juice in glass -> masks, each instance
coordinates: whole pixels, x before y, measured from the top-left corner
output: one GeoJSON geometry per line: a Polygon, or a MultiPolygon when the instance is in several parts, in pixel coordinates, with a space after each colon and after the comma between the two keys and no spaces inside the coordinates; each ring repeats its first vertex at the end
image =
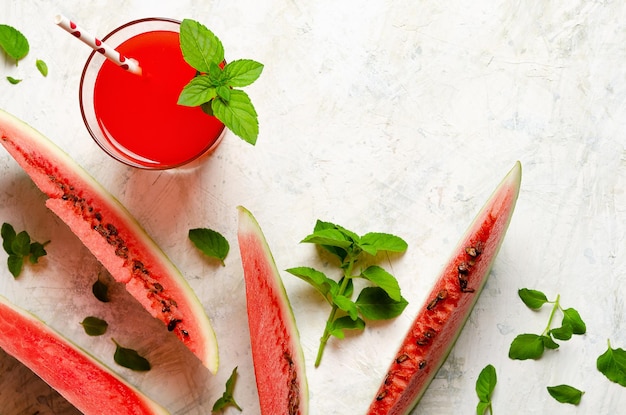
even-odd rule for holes
{"type": "Polygon", "coordinates": [[[131,22],[117,29],[102,40],[125,56],[137,60],[142,68],[142,75],[137,75],[122,69],[96,52],[92,53],[86,65],[81,79],[80,94],[81,111],[89,132],[98,144],[109,154],[118,160],[135,167],[150,169],[164,169],[176,167],[186,164],[211,150],[219,143],[224,131],[224,125],[214,117],[203,112],[200,107],[189,107],[177,105],[177,99],[184,86],[194,77],[197,71],[184,61],[179,44],[179,21],[154,18],[131,22]]]}

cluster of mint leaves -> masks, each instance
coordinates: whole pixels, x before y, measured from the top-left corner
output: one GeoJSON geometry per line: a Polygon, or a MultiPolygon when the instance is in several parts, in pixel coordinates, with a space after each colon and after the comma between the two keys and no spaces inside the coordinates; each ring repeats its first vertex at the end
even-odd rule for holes
{"type": "MultiPolygon", "coordinates": [[[[16,65],[22,59],[29,53],[30,49],[29,43],[27,39],[20,31],[13,27],[5,24],[0,24],[0,47],[9,58],[15,61],[16,65]]],[[[43,60],[37,59],[35,64],[38,71],[45,77],[48,75],[48,66],[43,60]]],[[[23,80],[9,76],[8,76],[5,78],[12,84],[17,84],[23,80]]]]}
{"type": "MultiPolygon", "coordinates": [[[[518,295],[525,305],[532,310],[539,310],[545,305],[552,305],[547,324],[541,334],[527,333],[517,335],[512,342],[509,349],[509,358],[516,360],[537,360],[542,357],[546,349],[551,350],[557,349],[561,346],[557,341],[561,342],[569,340],[575,335],[586,334],[587,327],[576,308],[563,308],[559,293],[552,302],[542,291],[531,289],[523,288],[518,291],[518,295]],[[552,327],[557,311],[561,316],[561,324],[557,327],[552,327]]],[[[613,348],[607,339],[607,350],[596,359],[596,369],[609,380],[622,386],[626,387],[626,351],[620,348],[613,348]]],[[[480,373],[476,382],[476,391],[479,401],[476,409],[478,415],[483,415],[488,411],[492,414],[491,396],[497,381],[495,370],[492,365],[488,365],[480,373]]],[[[578,405],[585,392],[566,383],[553,386],[546,386],[547,391],[557,402],[578,405]]]]}
{"type": "Polygon", "coordinates": [[[263,64],[249,59],[240,59],[225,63],[224,48],[218,37],[201,23],[190,19],[184,19],[180,26],[180,45],[185,61],[197,71],[197,75],[184,87],[178,99],[178,105],[195,107],[200,106],[204,112],[215,117],[235,134],[250,144],[255,144],[259,133],[258,115],[247,93],[238,88],[248,86],[258,79],[263,69],[263,64]]]}
{"type": "Polygon", "coordinates": [[[39,259],[47,254],[45,247],[50,241],[42,243],[33,241],[26,230],[17,233],[12,225],[5,222],[2,226],[0,232],[3,242],[2,244],[5,251],[8,255],[7,262],[8,268],[15,279],[21,274],[24,265],[24,261],[28,259],[30,263],[34,264],[38,263],[39,259]]]}
{"type": "Polygon", "coordinates": [[[402,296],[398,281],[394,276],[378,265],[369,265],[359,271],[355,270],[358,263],[374,259],[380,253],[401,253],[406,251],[407,243],[400,237],[385,233],[371,232],[361,236],[341,226],[328,222],[317,220],[313,232],[300,242],[316,244],[338,259],[342,277],[337,281],[327,276],[322,272],[311,267],[296,267],[285,270],[310,284],[320,293],[330,306],[331,310],[322,335],[315,363],[316,368],[320,364],[325,347],[331,336],[341,339],[345,337],[344,331],[348,329],[361,330],[365,328],[365,319],[382,320],[393,318],[401,314],[408,303],[402,296]],[[373,285],[362,288],[357,298],[353,300],[355,278],[367,280],[373,285]]]}

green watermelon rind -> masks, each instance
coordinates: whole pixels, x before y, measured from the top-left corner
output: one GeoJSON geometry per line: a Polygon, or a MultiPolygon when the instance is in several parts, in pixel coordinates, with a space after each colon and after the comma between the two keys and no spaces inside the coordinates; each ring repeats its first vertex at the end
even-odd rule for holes
{"type": "Polygon", "coordinates": [[[30,369],[78,409],[87,415],[110,413],[115,410],[118,415],[128,414],[139,415],[167,415],[169,412],[92,355],[47,325],[35,315],[13,304],[5,296],[0,295],[0,332],[0,347],[30,369]],[[11,328],[23,334],[35,332],[39,335],[36,343],[32,345],[31,354],[24,344],[24,339],[19,335],[9,336],[6,331],[11,328]],[[61,376],[66,370],[83,379],[79,384],[72,384],[68,378],[61,376]],[[72,350],[78,358],[65,352],[72,350]],[[137,402],[131,407],[131,399],[137,402]],[[60,350],[65,353],[53,353],[60,350]],[[123,393],[124,399],[118,398],[123,393]],[[82,370],[75,370],[78,366],[82,370]]]}
{"type": "MultiPolygon", "coordinates": [[[[380,387],[367,412],[368,415],[408,415],[417,405],[440,368],[450,354],[470,315],[487,280],[503,241],[512,217],[521,186],[521,163],[518,161],[499,184],[471,223],[455,248],[449,260],[443,268],[440,276],[415,319],[412,323],[402,346],[394,358],[394,362],[405,346],[409,338],[413,338],[412,331],[424,310],[437,292],[438,286],[446,276],[446,271],[452,266],[457,266],[454,262],[465,245],[491,212],[493,203],[497,201],[498,196],[510,196],[508,208],[502,210],[508,215],[502,225],[498,240],[490,260],[485,267],[478,286],[472,286],[475,290],[469,303],[465,314],[461,320],[458,328],[447,344],[443,345],[444,349],[436,362],[429,361],[429,374],[421,383],[419,390],[405,390],[402,396],[398,396],[395,405],[390,409],[385,411],[379,406],[378,399],[385,390],[385,381],[380,387]],[[398,404],[398,399],[403,402],[398,404]]],[[[432,349],[437,347],[433,346],[439,343],[433,343],[432,349]]],[[[393,362],[389,370],[394,367],[393,362]]],[[[380,400],[388,398],[385,396],[380,400]]]]}
{"type": "MultiPolygon", "coordinates": [[[[142,253],[155,262],[157,267],[162,268],[176,291],[184,295],[185,301],[177,301],[181,305],[189,308],[196,326],[199,330],[196,335],[204,345],[201,350],[191,350],[213,374],[217,371],[219,363],[216,335],[202,305],[189,284],[178,269],[150,236],[146,232],[127,209],[83,168],[64,151],[44,135],[18,118],[0,109],[0,142],[31,177],[37,186],[50,197],[46,201],[46,206],[61,218],[93,253],[118,281],[125,283],[132,281],[130,277],[125,281],[119,270],[123,267],[118,264],[121,260],[111,255],[103,257],[96,254],[97,247],[91,246],[98,236],[81,236],[79,226],[89,226],[85,224],[80,224],[73,214],[63,207],[62,193],[43,171],[36,170],[24,160],[22,154],[14,154],[25,149],[18,150],[10,134],[16,132],[31,141],[24,143],[18,143],[25,147],[36,146],[36,150],[31,148],[27,155],[34,158],[36,162],[58,170],[58,165],[64,166],[67,171],[86,186],[86,192],[96,194],[100,197],[101,205],[112,212],[114,216],[123,223],[125,232],[132,238],[131,242],[136,243],[145,249],[142,253]],[[54,159],[55,165],[48,159],[54,159]]],[[[143,301],[149,301],[128,289],[155,318],[159,312],[147,306],[143,301]]]]}
{"type": "MultiPolygon", "coordinates": [[[[278,316],[285,325],[290,339],[279,339],[279,343],[287,342],[293,354],[293,362],[296,367],[299,392],[299,402],[298,415],[307,415],[309,411],[309,399],[308,384],[305,369],[305,360],[300,341],[300,337],[292,307],[270,248],[259,224],[251,212],[243,206],[238,206],[238,234],[245,280],[255,277],[246,272],[246,262],[252,260],[251,253],[245,251],[246,238],[252,237],[257,245],[262,251],[263,259],[271,269],[271,275],[267,276],[276,292],[275,293],[280,300],[278,316]]],[[[256,333],[250,332],[255,372],[257,379],[257,387],[259,394],[259,399],[262,400],[267,397],[262,396],[261,389],[268,386],[259,384],[261,374],[257,373],[259,363],[263,358],[258,350],[254,350],[254,340],[252,336],[261,336],[265,333],[256,333]]],[[[249,293],[247,288],[247,298],[254,293],[249,293]]],[[[267,405],[262,402],[261,408],[267,405]]],[[[268,310],[273,308],[267,306],[268,310]]],[[[273,413],[284,413],[281,411],[273,413]]],[[[264,415],[270,415],[263,412],[264,415]]]]}

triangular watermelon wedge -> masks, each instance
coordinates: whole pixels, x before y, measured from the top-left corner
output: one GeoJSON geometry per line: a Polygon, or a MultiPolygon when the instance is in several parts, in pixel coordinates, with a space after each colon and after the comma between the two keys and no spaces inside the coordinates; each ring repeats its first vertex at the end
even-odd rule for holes
{"type": "Polygon", "coordinates": [[[425,302],[418,312],[368,410],[367,415],[406,415],[414,408],[450,352],[476,302],[489,274],[506,232],[516,204],[521,184],[521,165],[518,161],[495,190],[469,227],[441,272],[425,302]]]}
{"type": "Polygon", "coordinates": [[[14,305],[0,295],[0,347],[30,369],[77,408],[86,415],[166,415],[167,411],[123,379],[102,363],[46,325],[33,315],[14,305]]]}
{"type": "Polygon", "coordinates": [[[213,372],[217,372],[218,356],[216,336],[202,305],[180,272],[123,206],[90,175],[55,144],[37,131],[12,115],[0,110],[0,142],[30,176],[37,186],[47,195],[46,206],[59,216],[92,252],[118,282],[124,283],[127,289],[152,315],[160,320],[213,372]]]}
{"type": "Polygon", "coordinates": [[[248,210],[239,206],[238,239],[245,278],[247,309],[253,360],[260,406],[262,415],[308,415],[308,390],[304,364],[304,357],[294,316],[283,283],[264,235],[257,221],[248,210]]]}

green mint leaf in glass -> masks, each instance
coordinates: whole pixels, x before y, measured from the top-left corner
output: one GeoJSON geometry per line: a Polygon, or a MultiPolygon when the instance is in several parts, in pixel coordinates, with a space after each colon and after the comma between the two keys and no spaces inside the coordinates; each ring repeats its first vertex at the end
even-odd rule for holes
{"type": "Polygon", "coordinates": [[[380,266],[372,265],[363,270],[360,276],[368,280],[384,290],[393,301],[401,301],[402,299],[400,287],[396,278],[381,267],[380,266]]]}
{"type": "Polygon", "coordinates": [[[244,91],[238,90],[232,90],[228,102],[217,98],[212,100],[212,109],[215,117],[219,119],[223,124],[235,134],[249,143],[254,145],[258,136],[259,130],[258,120],[256,111],[249,97],[244,91]]]}
{"type": "Polygon", "coordinates": [[[106,331],[108,327],[108,323],[104,320],[97,317],[92,316],[88,316],[80,323],[83,327],[87,335],[92,336],[98,336],[103,335],[106,331]]]}
{"type": "Polygon", "coordinates": [[[490,364],[482,369],[476,381],[475,389],[479,400],[477,407],[477,415],[484,415],[488,409],[490,413],[492,412],[491,397],[497,382],[497,376],[495,367],[490,364]]]}
{"type": "Polygon", "coordinates": [[[205,75],[201,75],[195,77],[184,87],[179,96],[177,101],[178,105],[188,106],[192,107],[201,105],[209,102],[217,96],[216,88],[209,76],[205,75]]]}
{"type": "Polygon", "coordinates": [[[260,63],[253,60],[245,59],[240,59],[227,63],[224,69],[224,74],[227,85],[231,87],[243,87],[248,86],[258,79],[262,72],[264,66],[260,63]]]}
{"type": "Polygon", "coordinates": [[[605,375],[610,381],[617,383],[626,388],[626,350],[619,348],[612,348],[611,345],[610,340],[607,340],[608,348],[603,354],[598,357],[596,363],[598,371],[605,375]]]}
{"type": "Polygon", "coordinates": [[[148,371],[152,368],[148,360],[139,354],[136,350],[124,347],[119,344],[113,339],[111,340],[116,344],[116,349],[114,355],[114,361],[119,365],[135,371],[148,371]]]}
{"type": "Polygon", "coordinates": [[[546,295],[542,292],[537,290],[533,290],[524,288],[518,291],[518,295],[527,306],[532,309],[537,309],[541,308],[544,304],[548,302],[546,295]]]}
{"type": "Polygon", "coordinates": [[[226,380],[225,390],[221,397],[215,402],[212,408],[212,412],[216,412],[221,411],[227,407],[232,406],[241,412],[242,408],[238,404],[234,398],[234,389],[237,377],[237,367],[235,367],[227,381],[226,380]]]}
{"type": "Polygon", "coordinates": [[[9,81],[8,82],[14,85],[18,84],[18,83],[22,82],[22,79],[12,78],[14,77],[8,76],[5,78],[9,81]]]}
{"type": "Polygon", "coordinates": [[[228,254],[230,247],[228,242],[225,237],[218,232],[210,229],[202,228],[197,228],[195,229],[190,229],[188,233],[188,237],[201,252],[210,257],[218,259],[222,265],[225,265],[224,260],[228,254]]]}
{"type": "Polygon", "coordinates": [[[180,29],[180,44],[182,53],[184,58],[187,63],[198,71],[204,73],[208,73],[210,69],[211,63],[220,65],[219,64],[224,61],[224,49],[220,40],[207,28],[199,22],[189,19],[185,19],[181,22],[180,29]]]}
{"type": "Polygon", "coordinates": [[[338,293],[338,283],[327,277],[325,274],[310,267],[294,267],[286,270],[287,272],[307,282],[320,292],[325,299],[329,302],[329,293],[338,293]]]}
{"type": "Polygon", "coordinates": [[[548,393],[556,400],[561,403],[567,403],[575,405],[578,405],[584,392],[572,386],[562,384],[564,385],[550,386],[547,387],[548,393]]]}
{"type": "Polygon", "coordinates": [[[580,335],[586,333],[586,325],[580,316],[577,310],[572,308],[568,308],[563,310],[563,320],[562,324],[571,326],[573,334],[580,335]]]}
{"type": "Polygon", "coordinates": [[[48,67],[46,63],[42,60],[41,59],[37,59],[36,62],[36,66],[39,72],[45,77],[47,77],[48,73],[48,67]]]}
{"type": "Polygon", "coordinates": [[[534,334],[519,334],[512,342],[509,349],[509,358],[518,360],[539,359],[543,354],[545,347],[543,336],[534,334]]]}
{"type": "Polygon", "coordinates": [[[365,317],[371,320],[381,320],[390,319],[399,316],[409,303],[403,298],[398,301],[392,299],[384,290],[379,287],[365,287],[360,293],[356,301],[356,304],[360,313],[365,317]]]}
{"type": "Polygon", "coordinates": [[[16,61],[16,66],[18,61],[27,55],[29,51],[29,43],[25,36],[19,31],[13,27],[4,24],[0,24],[0,48],[4,50],[8,56],[16,61]]]}
{"type": "Polygon", "coordinates": [[[14,240],[16,236],[16,232],[13,227],[13,226],[6,222],[1,225],[0,234],[3,240],[3,248],[7,254],[14,254],[11,247],[14,240]]]}
{"type": "Polygon", "coordinates": [[[331,335],[339,339],[345,338],[345,330],[364,330],[366,324],[360,317],[354,320],[349,316],[343,316],[336,319],[330,323],[328,329],[331,335]]]}

